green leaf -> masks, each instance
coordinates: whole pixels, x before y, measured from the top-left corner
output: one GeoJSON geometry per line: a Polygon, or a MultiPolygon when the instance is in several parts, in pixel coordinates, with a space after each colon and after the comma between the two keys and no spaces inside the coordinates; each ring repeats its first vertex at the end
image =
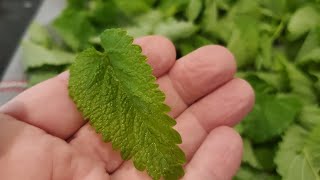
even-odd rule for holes
{"type": "Polygon", "coordinates": [[[307,140],[304,153],[309,157],[306,158],[310,160],[310,166],[312,169],[313,175],[314,173],[318,180],[320,179],[320,139],[320,125],[318,124],[312,131],[307,140]]]}
{"type": "Polygon", "coordinates": [[[302,58],[301,59],[300,63],[303,64],[309,63],[312,62],[320,63],[320,46],[312,50],[306,55],[302,58]]]}
{"type": "Polygon", "coordinates": [[[262,166],[254,153],[254,150],[251,143],[249,139],[244,139],[243,142],[244,149],[243,154],[242,162],[245,163],[246,163],[252,167],[256,168],[257,169],[262,169],[262,166]]]}
{"type": "Polygon", "coordinates": [[[320,27],[313,30],[309,33],[300,50],[296,58],[296,62],[300,65],[305,65],[315,60],[320,61],[319,53],[320,45],[320,27]]]}
{"type": "Polygon", "coordinates": [[[320,148],[320,138],[319,134],[320,126],[314,129],[311,134],[300,126],[294,125],[287,131],[280,146],[276,156],[275,161],[277,165],[277,170],[284,180],[307,180],[305,179],[320,180],[320,166],[319,161],[320,156],[319,152],[320,148]]]}
{"type": "Polygon", "coordinates": [[[281,179],[278,175],[266,172],[260,171],[257,170],[247,166],[242,165],[241,167],[234,178],[232,179],[235,180],[279,180],[281,179]]]}
{"type": "Polygon", "coordinates": [[[295,95],[299,100],[305,104],[312,104],[316,103],[317,99],[316,95],[315,95],[312,82],[302,71],[298,69],[298,67],[293,64],[289,62],[283,61],[289,80],[289,84],[291,88],[291,93],[295,95]]]}
{"type": "Polygon", "coordinates": [[[70,64],[74,61],[75,55],[58,49],[48,49],[43,46],[38,45],[29,41],[25,41],[22,43],[23,57],[24,63],[26,67],[27,68],[31,68],[40,67],[44,65],[61,65],[70,64]]]}
{"type": "Polygon", "coordinates": [[[65,9],[60,16],[53,21],[52,26],[57,33],[72,50],[77,51],[82,50],[88,47],[89,47],[89,39],[93,36],[95,35],[96,31],[95,29],[89,20],[89,17],[87,12],[73,9],[65,9]]]}
{"type": "Polygon", "coordinates": [[[240,123],[234,126],[234,130],[236,130],[241,136],[244,130],[243,127],[243,125],[244,124],[240,123]]]}
{"type": "Polygon", "coordinates": [[[302,125],[304,127],[308,129],[311,129],[320,124],[320,107],[316,105],[307,105],[303,107],[299,117],[299,121],[302,125]]]}
{"type": "Polygon", "coordinates": [[[276,149],[273,144],[265,144],[267,145],[259,146],[258,146],[254,148],[254,153],[256,158],[259,162],[261,164],[262,170],[264,170],[270,172],[274,170],[276,166],[275,165],[274,161],[273,161],[275,156],[276,150],[276,149]]]}
{"type": "Polygon", "coordinates": [[[287,10],[287,0],[259,0],[260,4],[262,5],[263,9],[261,10],[263,14],[268,15],[275,18],[282,18],[285,14],[287,10]]]}
{"type": "Polygon", "coordinates": [[[203,0],[190,0],[190,1],[186,10],[186,17],[187,17],[189,21],[195,21],[201,12],[203,5],[203,0]]]}
{"type": "Polygon", "coordinates": [[[194,24],[191,22],[183,21],[179,21],[173,18],[170,18],[165,21],[159,23],[154,29],[153,33],[158,35],[162,35],[167,37],[174,41],[175,40],[176,40],[189,37],[193,35],[198,29],[198,27],[194,24]]]}
{"type": "Polygon", "coordinates": [[[294,40],[300,37],[311,30],[312,29],[319,25],[320,19],[320,15],[319,11],[316,7],[312,6],[304,6],[306,7],[302,7],[295,12],[292,16],[288,24],[288,27],[289,39],[294,40]]]}
{"type": "Polygon", "coordinates": [[[288,96],[281,97],[262,94],[257,94],[256,103],[254,107],[252,112],[247,116],[243,122],[244,130],[244,135],[250,138],[254,142],[260,143],[265,142],[274,138],[280,135],[286,130],[295,119],[297,115],[301,109],[301,104],[296,98],[288,96]]]}
{"type": "Polygon", "coordinates": [[[139,37],[145,35],[154,34],[166,36],[172,40],[176,40],[191,36],[192,35],[198,30],[198,28],[194,23],[185,21],[178,21],[177,19],[173,18],[164,18],[163,14],[162,14],[158,11],[150,11],[150,12],[142,16],[138,17],[133,20],[137,23],[135,26],[131,26],[127,28],[128,32],[128,34],[133,36],[135,37],[139,37]]]}
{"type": "Polygon", "coordinates": [[[238,75],[238,77],[246,79],[246,81],[248,81],[253,88],[256,93],[265,94],[275,93],[276,91],[275,87],[274,87],[270,84],[262,79],[261,79],[257,76],[254,74],[245,74],[245,76],[239,76],[239,73],[237,73],[238,75]]]}
{"type": "Polygon", "coordinates": [[[261,93],[265,91],[266,92],[274,90],[282,91],[288,88],[287,85],[287,80],[283,74],[284,73],[268,72],[264,72],[261,71],[257,72],[246,72],[242,77],[249,81],[250,83],[257,92],[261,93]]]}
{"type": "Polygon", "coordinates": [[[67,8],[80,9],[82,9],[86,7],[88,3],[89,0],[67,0],[68,5],[67,8]]]}
{"type": "Polygon", "coordinates": [[[253,63],[254,62],[258,51],[259,45],[259,30],[257,25],[257,21],[255,18],[248,16],[239,16],[236,21],[236,26],[228,43],[228,48],[234,55],[237,61],[237,64],[240,68],[253,63]]]}
{"type": "Polygon", "coordinates": [[[187,7],[189,2],[189,0],[173,0],[175,1],[169,0],[162,0],[160,1],[159,2],[157,8],[162,11],[165,16],[168,17],[172,17],[180,12],[184,11],[187,7]]]}
{"type": "Polygon", "coordinates": [[[186,160],[184,153],[177,145],[181,142],[181,136],[171,127],[175,125],[175,121],[167,114],[171,108],[164,104],[165,96],[159,89],[153,76],[151,67],[146,62],[146,58],[141,53],[141,49],[138,45],[133,45],[133,38],[127,35],[125,31],[118,29],[111,29],[103,32],[101,36],[101,42],[105,51],[103,53],[99,52],[94,49],[89,49],[79,54],[70,69],[69,92],[70,95],[85,118],[89,119],[90,123],[98,133],[100,133],[105,141],[111,141],[113,148],[121,151],[122,158],[126,160],[132,159],[136,168],[141,171],[146,169],[149,175],[154,179],[158,179],[163,176],[166,179],[177,179],[185,174],[182,167],[186,160]]]}
{"type": "Polygon", "coordinates": [[[259,17],[260,13],[260,8],[258,2],[259,1],[243,0],[237,0],[232,7],[229,12],[229,16],[232,18],[234,18],[240,15],[246,15],[255,17],[259,17]]]}
{"type": "MultiPolygon", "coordinates": [[[[308,133],[306,130],[299,126],[295,125],[292,125],[286,132],[284,136],[282,141],[279,146],[279,150],[276,155],[275,162],[277,166],[277,172],[284,177],[285,176],[290,174],[293,169],[290,169],[295,166],[297,162],[301,162],[301,157],[300,153],[305,143],[305,138],[307,137],[308,133]]],[[[302,168],[298,171],[300,171],[304,168],[302,168]]]]}
{"type": "Polygon", "coordinates": [[[30,26],[28,32],[28,36],[31,42],[36,43],[36,44],[41,45],[47,48],[50,48],[52,44],[52,39],[47,29],[43,26],[36,22],[33,22],[30,26]]]}
{"type": "Polygon", "coordinates": [[[217,4],[219,8],[219,9],[227,11],[228,10],[229,10],[234,3],[234,0],[216,0],[217,4]]]}
{"type": "Polygon", "coordinates": [[[262,35],[261,40],[262,43],[260,45],[260,52],[257,57],[255,64],[256,68],[259,70],[264,68],[265,69],[271,69],[273,64],[272,52],[273,38],[268,35],[262,35]]]}
{"type": "Polygon", "coordinates": [[[133,20],[135,23],[135,25],[127,27],[126,29],[128,32],[128,34],[134,37],[139,37],[152,34],[155,28],[158,24],[164,20],[164,18],[160,11],[154,10],[142,15],[135,18],[133,20]]]}
{"type": "Polygon", "coordinates": [[[114,1],[118,8],[119,8],[125,13],[130,16],[133,15],[141,14],[149,11],[150,9],[151,11],[151,7],[155,1],[156,0],[135,0],[133,4],[132,0],[114,0],[114,1]]]}
{"type": "Polygon", "coordinates": [[[207,45],[212,44],[214,43],[203,36],[197,35],[195,35],[191,37],[186,39],[183,39],[175,44],[177,44],[177,50],[179,50],[182,56],[183,56],[201,47],[207,45]]]}
{"type": "Polygon", "coordinates": [[[215,0],[204,0],[204,7],[202,19],[202,29],[206,32],[214,32],[215,29],[219,29],[217,27],[218,16],[217,1],[215,0]]]}
{"type": "Polygon", "coordinates": [[[129,22],[129,18],[124,14],[128,11],[122,11],[116,4],[114,0],[107,0],[109,1],[101,0],[90,0],[88,6],[88,14],[89,20],[97,26],[97,27],[102,28],[117,26],[126,24],[129,22]]]}

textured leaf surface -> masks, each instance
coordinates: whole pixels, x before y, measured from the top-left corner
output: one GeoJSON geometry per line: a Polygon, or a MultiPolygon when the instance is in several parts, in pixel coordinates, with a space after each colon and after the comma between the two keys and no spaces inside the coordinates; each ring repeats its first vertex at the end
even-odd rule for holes
{"type": "Polygon", "coordinates": [[[318,25],[320,21],[320,14],[317,8],[315,7],[310,6],[306,6],[301,8],[294,13],[289,22],[288,27],[289,37],[290,39],[294,39],[298,38],[312,29],[318,25]]]}
{"type": "Polygon", "coordinates": [[[307,180],[305,179],[320,180],[320,156],[319,152],[320,148],[320,126],[314,129],[312,133],[310,133],[301,127],[295,125],[290,128],[286,133],[283,139],[283,141],[280,145],[279,150],[275,159],[278,169],[277,168],[278,173],[282,176],[284,180],[307,180]]]}
{"type": "Polygon", "coordinates": [[[259,46],[259,29],[257,25],[257,20],[254,18],[250,16],[241,16],[237,17],[235,30],[234,30],[228,43],[228,47],[230,51],[234,53],[235,57],[237,57],[237,65],[240,67],[244,67],[242,66],[248,65],[254,62],[254,59],[257,54],[259,46]],[[242,43],[245,42],[247,43],[242,43]]]}
{"type": "Polygon", "coordinates": [[[313,129],[315,126],[320,125],[320,110],[319,106],[315,105],[310,105],[308,106],[304,106],[301,112],[299,117],[299,121],[302,125],[308,129],[313,129]]]}
{"type": "Polygon", "coordinates": [[[280,135],[294,120],[301,108],[301,105],[297,99],[293,97],[287,96],[281,97],[262,94],[262,95],[257,94],[257,100],[252,112],[247,116],[243,122],[244,130],[244,134],[255,142],[261,143],[272,139],[280,135]],[[259,129],[259,131],[256,130],[259,129]]]}
{"type": "Polygon", "coordinates": [[[284,62],[284,64],[289,80],[290,80],[289,84],[292,90],[292,93],[302,102],[306,104],[312,104],[316,103],[316,96],[313,89],[312,85],[312,81],[300,70],[292,63],[288,62],[284,62]]]}
{"type": "Polygon", "coordinates": [[[147,170],[148,174],[155,179],[159,179],[161,176],[167,179],[177,179],[184,174],[182,166],[185,161],[185,156],[181,149],[176,145],[182,142],[180,135],[171,127],[175,125],[175,121],[166,114],[169,112],[169,107],[163,103],[165,98],[164,94],[160,91],[155,83],[155,77],[152,76],[152,69],[146,62],[146,58],[141,53],[141,48],[136,45],[132,45],[133,38],[127,35],[126,32],[119,29],[110,29],[101,34],[101,43],[105,50],[102,54],[94,49],[89,49],[79,54],[74,63],[70,69],[69,91],[70,95],[77,105],[78,109],[83,113],[84,117],[90,120],[91,125],[95,128],[98,133],[101,133],[105,141],[111,141],[114,149],[119,149],[124,160],[132,159],[136,168],[140,170],[147,170]]]}

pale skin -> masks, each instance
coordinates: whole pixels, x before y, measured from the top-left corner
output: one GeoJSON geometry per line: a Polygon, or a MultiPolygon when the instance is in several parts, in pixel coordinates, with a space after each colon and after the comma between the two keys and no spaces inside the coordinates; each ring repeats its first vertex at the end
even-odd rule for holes
{"type": "MultiPolygon", "coordinates": [[[[166,95],[166,102],[171,108],[170,116],[176,119],[177,124],[174,128],[181,134],[183,142],[180,146],[185,153],[188,161],[184,166],[185,172],[184,180],[231,180],[239,167],[242,155],[242,139],[231,127],[238,123],[251,110],[254,103],[254,94],[252,89],[246,81],[234,77],[236,70],[236,64],[233,56],[228,50],[220,46],[207,46],[200,48],[176,61],[175,48],[169,40],[159,36],[147,36],[135,40],[135,43],[141,46],[144,54],[148,57],[148,63],[154,68],[153,72],[161,89],[166,95]]],[[[13,180],[126,180],[150,180],[146,172],[141,172],[135,169],[131,161],[122,161],[119,152],[112,150],[111,144],[102,142],[101,138],[82,117],[69,97],[67,88],[68,80],[68,71],[37,85],[27,90],[0,108],[0,170],[0,179],[13,180]]]]}

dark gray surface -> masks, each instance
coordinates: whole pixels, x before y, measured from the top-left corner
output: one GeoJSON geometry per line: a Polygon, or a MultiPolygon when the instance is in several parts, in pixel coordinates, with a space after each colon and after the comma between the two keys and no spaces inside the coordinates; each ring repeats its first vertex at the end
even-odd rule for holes
{"type": "MultiPolygon", "coordinates": [[[[25,87],[26,89],[27,83],[27,77],[24,71],[25,70],[23,65],[22,50],[21,46],[17,46],[12,57],[9,57],[10,61],[7,66],[1,79],[2,81],[0,84],[0,95],[0,105],[4,104],[17,95],[22,92],[25,87]]],[[[60,14],[62,10],[65,6],[66,0],[44,0],[40,7],[37,11],[32,20],[43,25],[48,25],[54,18],[60,14]]],[[[21,34],[25,34],[23,38],[27,38],[26,30],[21,34]]],[[[26,27],[23,28],[26,29],[26,27]]]]}
{"type": "Polygon", "coordinates": [[[3,73],[7,66],[9,61],[11,58],[16,48],[19,43],[24,31],[30,22],[42,0],[0,0],[0,77],[2,77],[3,73]]]}

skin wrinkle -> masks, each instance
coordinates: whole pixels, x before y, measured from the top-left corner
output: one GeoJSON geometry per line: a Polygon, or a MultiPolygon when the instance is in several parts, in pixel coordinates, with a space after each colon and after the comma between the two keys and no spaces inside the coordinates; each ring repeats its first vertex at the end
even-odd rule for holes
{"type": "Polygon", "coordinates": [[[176,117],[180,115],[187,107],[187,105],[174,87],[172,81],[168,75],[164,75],[157,80],[157,83],[160,84],[160,89],[165,92],[170,92],[170,97],[173,97],[174,99],[173,101],[172,98],[168,99],[169,96],[167,94],[165,101],[165,102],[169,107],[170,105],[171,110],[169,113],[169,115],[175,118],[176,117]]]}
{"type": "MultiPolygon", "coordinates": [[[[186,105],[190,105],[183,99],[186,99],[182,96],[180,95],[182,94],[187,94],[183,91],[186,91],[183,89],[188,89],[182,84],[178,82],[180,81],[172,81],[170,77],[170,74],[171,70],[169,73],[169,75],[168,75],[172,85],[173,85],[173,88],[181,98],[186,105]]],[[[188,73],[183,73],[187,79],[189,78],[188,73]]],[[[182,63],[183,66],[186,66],[184,65],[186,64],[182,63]]]]}
{"type": "Polygon", "coordinates": [[[224,125],[233,126],[237,122],[241,120],[252,108],[254,103],[254,93],[250,85],[246,82],[242,80],[238,79],[234,79],[227,84],[218,88],[215,92],[210,94],[204,99],[200,100],[191,106],[188,110],[194,114],[197,118],[201,120],[202,125],[204,128],[211,129],[212,127],[216,127],[220,125],[224,125]],[[233,91],[236,87],[240,92],[244,92],[241,94],[233,94],[229,91],[233,91]],[[216,120],[214,121],[209,121],[203,117],[210,117],[216,120]],[[217,109],[220,113],[212,113],[211,109],[217,109]],[[216,103],[212,104],[213,100],[216,103]],[[231,109],[227,107],[234,107],[231,109]],[[222,114],[221,112],[226,112],[222,114]],[[232,97],[229,96],[232,95],[232,97]]]}
{"type": "MultiPolygon", "coordinates": [[[[168,80],[169,86],[172,86],[173,88],[172,89],[176,95],[174,99],[174,105],[173,103],[172,107],[176,107],[178,103],[178,102],[182,102],[183,103],[182,106],[183,108],[181,109],[186,109],[187,107],[187,105],[181,97],[175,88],[174,88],[172,81],[169,76],[166,76],[168,80]]],[[[174,117],[176,117],[182,113],[183,111],[183,110],[176,113],[174,117]]]]}
{"type": "Polygon", "coordinates": [[[236,64],[233,55],[225,48],[220,46],[214,45],[209,45],[200,48],[177,61],[176,65],[170,70],[169,75],[171,77],[176,77],[172,79],[174,86],[186,103],[189,105],[198,99],[211,92],[223,84],[232,79],[236,71],[236,64]],[[203,89],[199,89],[198,86],[201,86],[207,83],[207,87],[203,89]],[[196,57],[202,55],[201,61],[196,57]],[[204,76],[206,74],[211,74],[208,77],[204,76]],[[183,82],[178,80],[183,79],[183,82]],[[219,59],[225,59],[223,61],[219,59]]]}
{"type": "MultiPolygon", "coordinates": [[[[185,136],[184,137],[182,133],[184,133],[181,129],[185,129],[187,127],[185,127],[187,123],[184,123],[184,125],[182,122],[178,124],[177,125],[175,128],[176,130],[180,130],[181,137],[185,139],[185,140],[182,140],[182,144],[179,145],[184,151],[186,155],[187,159],[187,164],[191,159],[191,158],[199,147],[200,147],[202,141],[205,139],[209,132],[206,131],[199,121],[192,113],[187,113],[189,114],[184,116],[189,116],[188,118],[188,122],[191,122],[191,120],[197,124],[188,123],[192,125],[192,130],[198,129],[194,127],[200,127],[200,131],[198,132],[204,132],[202,133],[197,133],[195,136],[191,137],[185,136]],[[197,139],[197,143],[191,144],[193,146],[190,146],[190,144],[186,144],[186,143],[190,143],[190,138],[194,138],[199,136],[200,134],[202,134],[201,135],[200,139],[197,139]],[[189,137],[188,138],[187,141],[185,137],[189,137]]],[[[183,119],[178,117],[177,122],[180,122],[180,119],[183,119]]],[[[189,133],[190,132],[185,132],[185,133],[189,133]]]]}

